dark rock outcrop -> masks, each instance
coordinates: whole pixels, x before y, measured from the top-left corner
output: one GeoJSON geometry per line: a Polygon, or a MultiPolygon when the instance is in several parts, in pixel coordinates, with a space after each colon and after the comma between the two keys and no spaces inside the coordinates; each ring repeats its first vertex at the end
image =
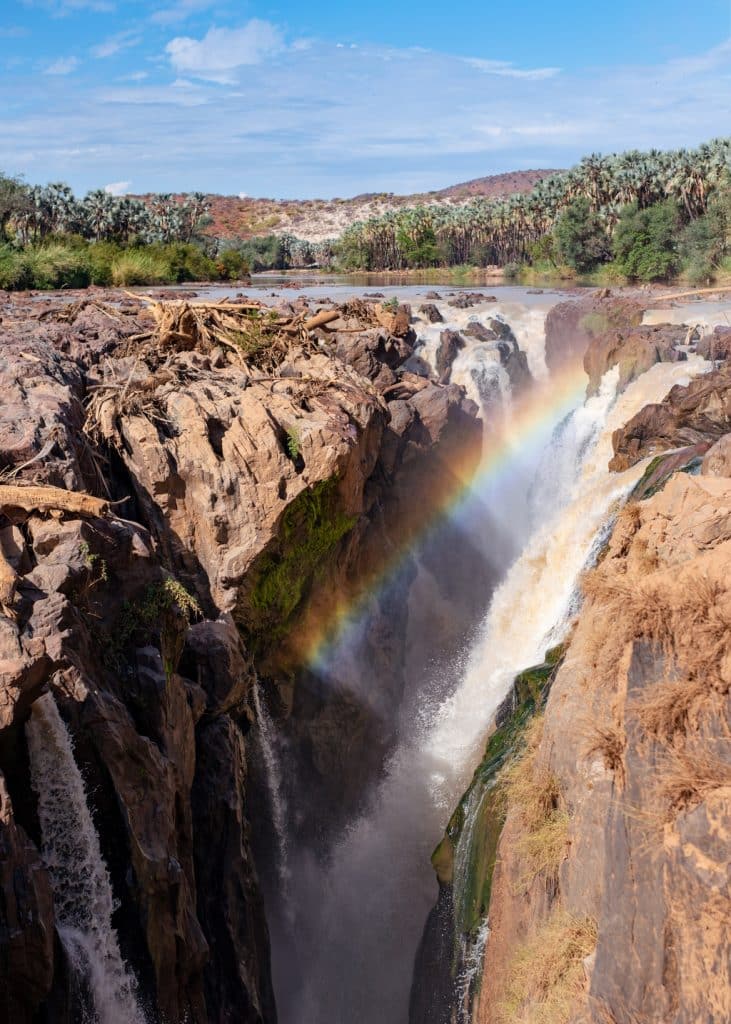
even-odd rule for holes
{"type": "Polygon", "coordinates": [[[440,323],[444,322],[444,318],[436,305],[432,304],[425,304],[420,307],[419,311],[426,319],[430,323],[440,323]]]}
{"type": "Polygon", "coordinates": [[[443,384],[449,383],[452,365],[458,354],[465,346],[464,340],[458,331],[446,330],[441,332],[439,344],[436,355],[436,372],[439,382],[443,384]]]}
{"type": "Polygon", "coordinates": [[[620,471],[634,464],[644,457],[670,449],[716,441],[731,430],[731,369],[725,367],[699,377],[685,386],[676,384],[662,403],[651,404],[644,407],[612,436],[614,456],[610,463],[610,469],[620,471]]]}
{"type": "Polygon", "coordinates": [[[675,362],[687,360],[687,354],[679,347],[686,342],[687,328],[682,325],[660,325],[633,328],[629,330],[609,330],[594,336],[590,342],[584,357],[584,367],[589,377],[588,393],[597,393],[601,379],[605,372],[615,366],[619,367],[618,391],[622,391],[633,381],[657,362],[675,362]]]}
{"type": "Polygon", "coordinates": [[[584,298],[558,303],[549,312],[546,319],[546,338],[545,349],[547,366],[551,372],[570,366],[582,366],[586,352],[593,339],[618,330],[625,331],[640,324],[643,316],[643,307],[639,302],[617,296],[592,294],[584,298]]]}
{"type": "Polygon", "coordinates": [[[731,355],[731,327],[717,326],[713,331],[704,335],[697,341],[696,352],[704,358],[711,361],[727,361],[731,355]]]}

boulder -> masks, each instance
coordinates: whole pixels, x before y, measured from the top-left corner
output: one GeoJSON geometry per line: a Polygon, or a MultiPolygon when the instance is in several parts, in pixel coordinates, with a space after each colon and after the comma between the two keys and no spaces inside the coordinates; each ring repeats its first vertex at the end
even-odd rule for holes
{"type": "Polygon", "coordinates": [[[419,311],[426,320],[430,323],[440,323],[444,322],[444,318],[436,305],[432,304],[425,304],[420,307],[419,311]]]}
{"type": "Polygon", "coordinates": [[[697,353],[706,359],[713,361],[723,361],[728,360],[731,353],[731,327],[717,326],[713,331],[702,336],[698,341],[696,347],[697,353]]]}
{"type": "Polygon", "coordinates": [[[615,431],[612,438],[614,456],[609,465],[613,471],[622,471],[647,456],[671,449],[708,442],[712,444],[731,430],[731,368],[724,366],[722,368],[697,378],[686,386],[675,385],[663,402],[645,406],[621,428],[615,431]]]}
{"type": "Polygon", "coordinates": [[[458,331],[446,330],[441,332],[439,345],[436,356],[436,372],[440,383],[444,384],[449,383],[452,365],[458,354],[465,346],[464,340],[458,331]]]}
{"type": "Polygon", "coordinates": [[[707,452],[702,462],[701,474],[714,476],[731,477],[731,434],[724,434],[707,452]]]}

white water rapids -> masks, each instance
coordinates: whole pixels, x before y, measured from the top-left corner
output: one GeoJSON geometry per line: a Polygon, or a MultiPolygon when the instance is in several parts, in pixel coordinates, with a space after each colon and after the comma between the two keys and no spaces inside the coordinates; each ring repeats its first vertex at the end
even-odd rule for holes
{"type": "Polygon", "coordinates": [[[90,814],[83,779],[74,758],[70,737],[51,693],[35,701],[26,729],[33,787],[38,796],[38,812],[42,833],[42,854],[51,876],[57,930],[80,989],[89,1003],[82,1024],[146,1024],[137,1001],[135,980],[123,961],[112,919],[114,904],[109,876],[101,854],[99,839],[90,814]]]}
{"type": "MultiPolygon", "coordinates": [[[[493,596],[478,635],[466,655],[461,677],[452,692],[423,695],[423,710],[404,732],[365,813],[353,823],[325,866],[303,857],[293,868],[298,972],[297,990],[282,1003],[281,1019],[287,1024],[406,1024],[413,960],[428,911],[436,900],[436,886],[429,859],[481,756],[493,715],[519,671],[542,661],[546,650],[564,638],[576,609],[578,578],[605,538],[619,504],[643,472],[642,464],[622,474],[608,473],[612,432],[649,402],[660,401],[675,383],[684,383],[709,365],[693,356],[685,363],[658,364],[617,397],[618,368],[607,372],[598,394],[575,408],[560,424],[546,420],[543,449],[531,454],[515,449],[516,471],[503,494],[487,479],[480,498],[495,516],[504,500],[508,510],[502,521],[515,520],[522,550],[493,596]]],[[[537,401],[551,389],[542,353],[543,317],[515,335],[529,355],[537,401]]],[[[430,362],[439,330],[462,326],[454,322],[424,328],[421,356],[430,362]]],[[[459,376],[469,377],[471,347],[460,352],[459,376]]],[[[502,411],[509,421],[511,404],[507,394],[502,411]]]]}

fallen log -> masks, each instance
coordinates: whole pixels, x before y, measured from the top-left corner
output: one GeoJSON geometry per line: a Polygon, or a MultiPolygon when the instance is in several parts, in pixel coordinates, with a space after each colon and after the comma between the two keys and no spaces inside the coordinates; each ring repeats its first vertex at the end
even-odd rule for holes
{"type": "Polygon", "coordinates": [[[110,511],[110,502],[82,492],[69,491],[62,488],[50,486],[34,486],[0,485],[0,510],[7,508],[20,509],[27,512],[40,511],[60,511],[74,513],[81,516],[100,517],[104,516],[110,511]]]}

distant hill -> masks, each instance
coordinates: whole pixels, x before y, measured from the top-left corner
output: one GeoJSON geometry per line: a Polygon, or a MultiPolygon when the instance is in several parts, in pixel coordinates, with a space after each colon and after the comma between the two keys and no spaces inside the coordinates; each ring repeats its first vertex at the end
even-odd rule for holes
{"type": "Polygon", "coordinates": [[[248,238],[273,234],[290,234],[314,242],[339,235],[350,223],[416,204],[452,203],[458,205],[478,196],[498,197],[531,190],[542,179],[557,172],[546,169],[509,172],[476,179],[433,192],[408,195],[385,193],[364,194],[348,199],[280,200],[232,196],[210,195],[212,223],[207,230],[210,234],[223,238],[248,238]]]}
{"type": "Polygon", "coordinates": [[[470,181],[445,188],[436,194],[441,197],[457,199],[469,199],[478,196],[484,196],[495,197],[530,191],[541,180],[554,174],[559,173],[558,169],[547,170],[541,169],[510,172],[478,178],[470,181]]]}

